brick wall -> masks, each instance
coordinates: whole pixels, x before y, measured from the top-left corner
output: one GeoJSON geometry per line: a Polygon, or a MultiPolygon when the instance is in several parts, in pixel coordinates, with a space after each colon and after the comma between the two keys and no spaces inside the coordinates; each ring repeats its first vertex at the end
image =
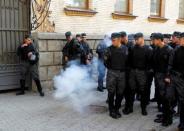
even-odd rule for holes
{"type": "Polygon", "coordinates": [[[166,0],[165,11],[165,16],[169,20],[163,23],[161,22],[150,22],[148,21],[148,17],[150,14],[150,0],[133,0],[133,15],[139,16],[134,20],[116,20],[112,18],[111,13],[114,12],[114,8],[115,0],[92,0],[92,9],[96,10],[98,12],[95,16],[91,17],[75,16],[66,16],[63,10],[66,5],[66,1],[68,0],[52,0],[51,5],[50,11],[52,11],[52,14],[50,16],[50,20],[55,22],[56,28],[55,27],[57,33],[58,32],[63,33],[70,30],[74,33],[78,33],[85,32],[89,34],[104,34],[108,32],[115,31],[120,31],[124,30],[130,33],[140,32],[140,31],[146,34],[146,35],[150,35],[153,32],[171,33],[176,30],[180,31],[184,31],[184,24],[177,24],[176,20],[178,19],[179,11],[179,0],[166,0]]]}
{"type": "MultiPolygon", "coordinates": [[[[53,77],[59,73],[62,68],[62,52],[61,52],[66,42],[65,39],[64,35],[59,33],[34,33],[32,34],[35,41],[35,43],[39,51],[40,57],[39,63],[38,65],[39,73],[42,84],[46,91],[47,90],[52,90],[53,88],[53,77]]],[[[104,37],[99,35],[100,36],[88,36],[88,42],[91,48],[94,50],[96,49],[96,45],[100,42],[100,40],[104,37]]]]}

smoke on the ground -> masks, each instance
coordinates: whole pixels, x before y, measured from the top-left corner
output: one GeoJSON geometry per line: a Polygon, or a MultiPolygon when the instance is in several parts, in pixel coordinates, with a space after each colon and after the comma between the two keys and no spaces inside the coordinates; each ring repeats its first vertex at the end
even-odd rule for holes
{"type": "MultiPolygon", "coordinates": [[[[98,78],[97,65],[98,67],[98,58],[94,57],[91,65],[85,66],[80,65],[78,61],[74,61],[70,62],[66,70],[61,70],[60,74],[56,76],[53,78],[54,82],[54,87],[56,88],[55,95],[54,93],[55,98],[67,101],[67,104],[71,106],[74,110],[81,112],[83,112],[87,106],[89,106],[97,103],[102,100],[96,95],[97,82],[98,78]]],[[[111,43],[110,34],[106,34],[103,41],[107,46],[107,47],[111,45],[111,43]]]]}
{"type": "Polygon", "coordinates": [[[95,72],[93,68],[96,68],[96,60],[94,60],[92,65],[88,66],[83,66],[74,61],[70,63],[69,67],[64,71],[63,69],[60,74],[54,77],[54,85],[56,89],[55,96],[55,98],[59,99],[63,99],[68,102],[67,104],[71,106],[74,110],[81,112],[83,112],[86,107],[93,104],[98,102],[99,98],[97,97],[95,92],[96,92],[97,83],[96,82],[93,78],[93,73],[91,72],[95,72]]]}

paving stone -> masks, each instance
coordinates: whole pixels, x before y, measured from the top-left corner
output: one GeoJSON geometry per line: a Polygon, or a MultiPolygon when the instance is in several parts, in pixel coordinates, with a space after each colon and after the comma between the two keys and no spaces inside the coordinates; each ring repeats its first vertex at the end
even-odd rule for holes
{"type": "MultiPolygon", "coordinates": [[[[128,116],[122,115],[122,118],[115,120],[109,117],[107,112],[98,113],[94,112],[89,112],[79,113],[74,110],[69,106],[68,107],[69,102],[64,99],[59,101],[53,98],[53,92],[47,93],[45,97],[41,98],[38,93],[26,92],[26,95],[22,96],[16,96],[15,93],[3,94],[0,95],[0,131],[174,131],[178,123],[178,119],[175,118],[173,126],[166,128],[161,127],[160,124],[155,124],[153,121],[157,112],[158,114],[156,107],[156,103],[151,103],[148,108],[149,116],[142,116],[141,114],[140,105],[139,101],[135,103],[134,113],[128,116]]],[[[96,97],[99,97],[103,100],[96,105],[98,106],[108,107],[105,103],[107,92],[101,93],[95,91],[96,97]]]]}

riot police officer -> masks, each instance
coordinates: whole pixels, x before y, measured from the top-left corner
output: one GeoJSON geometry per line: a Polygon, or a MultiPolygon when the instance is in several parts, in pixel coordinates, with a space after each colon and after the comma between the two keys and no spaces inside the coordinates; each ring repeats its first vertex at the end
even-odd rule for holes
{"type": "Polygon", "coordinates": [[[178,46],[180,41],[179,40],[180,34],[181,32],[176,31],[172,34],[171,38],[172,36],[171,42],[167,44],[170,46],[174,49],[178,46]]]}
{"type": "Polygon", "coordinates": [[[171,78],[171,82],[173,86],[176,90],[176,93],[178,97],[180,105],[180,123],[178,127],[179,129],[179,131],[184,131],[184,60],[183,62],[184,56],[184,32],[180,34],[180,46],[176,47],[176,48],[173,53],[172,58],[170,60],[171,72],[172,76],[171,78]]]}
{"type": "Polygon", "coordinates": [[[125,88],[126,81],[125,78],[126,64],[128,55],[128,51],[127,47],[121,44],[121,34],[119,33],[112,33],[111,36],[112,42],[112,46],[108,47],[105,51],[104,57],[104,61],[105,65],[107,68],[108,69],[106,82],[107,84],[108,95],[109,103],[108,101],[109,109],[109,114],[112,118],[116,119],[121,117],[121,115],[119,111],[123,97],[123,93],[125,88]]]}
{"type": "Polygon", "coordinates": [[[129,82],[130,87],[131,91],[131,103],[129,108],[133,111],[133,107],[134,99],[136,91],[140,94],[141,99],[141,103],[142,115],[147,115],[147,109],[146,111],[147,101],[146,97],[147,89],[146,91],[147,85],[147,71],[150,69],[151,65],[150,66],[152,54],[152,49],[151,47],[144,44],[144,37],[142,33],[138,33],[134,35],[134,36],[136,44],[133,46],[129,54],[129,63],[131,68],[129,82]]]}
{"type": "MultiPolygon", "coordinates": [[[[127,115],[133,112],[134,111],[129,108],[131,103],[130,104],[131,100],[131,96],[130,98],[131,92],[129,85],[129,78],[130,68],[127,64],[126,73],[126,87],[124,93],[125,103],[125,107],[122,112],[126,115],[127,115]]],[[[121,36],[121,41],[122,45],[126,46],[128,48],[129,52],[133,46],[133,42],[131,40],[131,43],[128,39],[127,33],[125,31],[121,31],[123,32],[120,32],[121,36]]]]}
{"type": "Polygon", "coordinates": [[[73,37],[71,32],[69,31],[70,32],[66,32],[65,34],[67,42],[64,47],[62,51],[63,53],[63,64],[64,68],[65,68],[68,62],[74,60],[78,60],[79,62],[81,55],[81,51],[82,53],[81,48],[79,42],[75,39],[73,37]]]}
{"type": "Polygon", "coordinates": [[[155,75],[155,85],[158,90],[158,99],[162,105],[162,109],[163,115],[157,119],[155,119],[155,122],[160,123],[162,123],[163,126],[168,126],[172,124],[172,103],[174,100],[174,93],[173,95],[174,89],[170,86],[169,73],[169,60],[172,54],[172,48],[166,44],[164,42],[164,38],[163,34],[159,33],[156,33],[153,37],[155,45],[158,47],[155,52],[153,58],[154,67],[155,75]]]}
{"type": "Polygon", "coordinates": [[[39,77],[37,63],[39,59],[39,55],[36,49],[33,44],[33,41],[32,41],[30,36],[26,35],[28,36],[25,36],[24,42],[19,46],[17,50],[17,54],[20,58],[21,62],[21,78],[20,83],[21,87],[21,91],[16,94],[17,95],[24,95],[25,93],[25,85],[26,77],[29,71],[31,74],[32,79],[35,81],[35,82],[38,90],[40,94],[40,96],[44,96],[44,94],[42,90],[41,83],[39,77]]]}

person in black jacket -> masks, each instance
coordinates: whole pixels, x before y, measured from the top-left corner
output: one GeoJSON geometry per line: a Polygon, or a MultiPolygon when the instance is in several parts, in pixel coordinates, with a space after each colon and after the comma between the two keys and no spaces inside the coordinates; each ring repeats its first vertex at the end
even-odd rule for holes
{"type": "Polygon", "coordinates": [[[179,45],[180,41],[179,39],[180,35],[181,32],[176,31],[172,34],[172,38],[170,43],[167,44],[172,47],[174,49],[179,45]]]}
{"type": "Polygon", "coordinates": [[[129,53],[129,64],[131,68],[130,74],[129,77],[129,83],[131,91],[131,103],[129,108],[133,111],[133,104],[136,91],[140,94],[141,99],[141,103],[142,115],[147,115],[147,109],[146,111],[147,101],[146,97],[147,89],[146,91],[147,85],[147,72],[151,67],[152,47],[151,49],[151,47],[144,44],[144,37],[142,33],[138,33],[134,35],[134,36],[136,44],[134,45],[129,53]]]}
{"type": "Polygon", "coordinates": [[[81,36],[81,40],[80,44],[82,49],[81,62],[81,63],[85,65],[89,65],[91,63],[93,56],[93,52],[89,45],[87,41],[87,37],[86,33],[82,33],[81,36]]]}
{"type": "Polygon", "coordinates": [[[171,68],[171,83],[172,83],[171,85],[175,88],[177,96],[178,96],[177,98],[179,99],[180,107],[180,113],[179,111],[180,117],[180,123],[178,127],[179,129],[179,131],[184,131],[184,32],[180,34],[180,46],[176,47],[176,48],[173,52],[173,54],[170,60],[169,64],[171,68]]]}
{"type": "Polygon", "coordinates": [[[174,93],[173,95],[174,90],[170,85],[170,79],[169,81],[170,76],[169,71],[169,60],[172,54],[172,48],[164,43],[164,38],[163,34],[159,33],[156,33],[154,36],[154,42],[158,48],[156,50],[154,54],[153,59],[155,75],[155,85],[158,90],[158,99],[160,103],[161,105],[162,103],[162,110],[163,114],[161,118],[155,119],[155,122],[160,123],[162,123],[163,126],[168,126],[172,124],[172,103],[174,100],[174,93]]]}
{"type": "MultiPolygon", "coordinates": [[[[153,98],[150,100],[151,92],[152,83],[154,79],[154,73],[153,66],[152,68],[153,63],[151,63],[151,68],[147,73],[147,94],[146,92],[147,96],[146,94],[147,98],[147,103],[148,105],[150,101],[153,102],[156,102],[157,90],[155,87],[155,94],[154,98],[153,98]]],[[[152,55],[153,55],[156,48],[156,46],[154,42],[153,38],[155,34],[156,33],[152,33],[150,37],[150,41],[151,39],[150,44],[150,45],[152,48],[152,55]]]]}
{"type": "MultiPolygon", "coordinates": [[[[129,85],[129,80],[130,68],[127,64],[126,73],[126,87],[124,93],[125,103],[125,107],[122,112],[126,115],[127,115],[133,112],[133,110],[129,108],[131,103],[131,91],[129,85]]],[[[121,36],[121,44],[127,47],[129,51],[130,51],[133,46],[133,42],[131,40],[131,43],[128,39],[127,33],[125,31],[121,31],[123,32],[120,32],[121,36]]]]}
{"type": "Polygon", "coordinates": [[[27,75],[29,71],[31,74],[32,79],[35,81],[37,88],[40,94],[40,96],[44,96],[44,93],[43,93],[40,81],[38,72],[37,63],[39,59],[38,53],[35,47],[34,46],[32,41],[30,37],[28,36],[26,36],[23,43],[19,46],[17,50],[17,54],[20,58],[21,62],[21,78],[20,83],[21,87],[21,91],[16,94],[19,95],[24,95],[25,93],[25,85],[26,75],[27,75]]]}
{"type": "Polygon", "coordinates": [[[65,34],[67,42],[64,47],[62,51],[63,53],[63,64],[65,69],[66,67],[68,62],[71,61],[76,60],[80,61],[81,54],[82,50],[79,41],[74,38],[73,37],[71,32],[66,32],[65,34]]]}
{"type": "Polygon", "coordinates": [[[105,51],[104,56],[104,63],[108,70],[107,75],[106,83],[108,92],[108,96],[109,102],[108,101],[109,109],[109,114],[111,117],[116,119],[121,117],[119,110],[120,109],[124,91],[126,82],[125,78],[126,64],[127,66],[128,51],[127,47],[121,44],[121,34],[119,33],[112,33],[111,37],[112,41],[112,46],[108,47],[105,51]]]}

